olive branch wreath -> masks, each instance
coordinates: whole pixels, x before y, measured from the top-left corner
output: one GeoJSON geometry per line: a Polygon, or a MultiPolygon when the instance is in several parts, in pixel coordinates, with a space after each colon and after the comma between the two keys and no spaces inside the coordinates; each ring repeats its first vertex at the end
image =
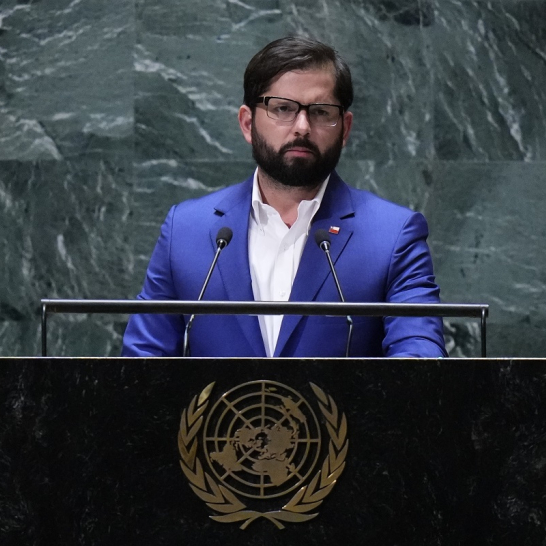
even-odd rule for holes
{"type": "Polygon", "coordinates": [[[209,402],[209,398],[215,383],[206,386],[200,394],[192,399],[188,408],[183,410],[178,437],[178,445],[181,458],[180,464],[193,492],[213,510],[224,515],[210,516],[213,520],[224,523],[242,522],[241,529],[245,529],[255,520],[262,517],[272,522],[280,529],[285,528],[282,522],[299,523],[313,519],[319,513],[309,513],[317,508],[329,494],[343,471],[348,448],[347,429],[347,421],[344,413],[340,417],[334,400],[315,384],[310,384],[319,402],[319,406],[326,421],[326,426],[330,438],[327,455],[320,469],[308,485],[302,486],[280,510],[265,512],[250,510],[228,489],[214,480],[209,473],[205,472],[201,463],[197,456],[198,442],[197,435],[203,424],[204,414],[209,402]]]}

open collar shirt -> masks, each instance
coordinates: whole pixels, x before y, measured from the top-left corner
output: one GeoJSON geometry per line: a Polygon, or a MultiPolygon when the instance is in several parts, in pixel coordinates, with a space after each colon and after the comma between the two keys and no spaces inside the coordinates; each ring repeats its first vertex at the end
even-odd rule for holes
{"type": "MultiPolygon", "coordinates": [[[[313,219],[321,204],[329,178],[325,180],[313,200],[302,200],[298,206],[298,217],[290,229],[283,221],[279,213],[271,206],[263,203],[258,183],[258,170],[256,169],[254,176],[248,238],[249,261],[254,299],[258,301],[288,301],[292,287],[313,219]]],[[[267,357],[274,354],[283,316],[279,315],[266,315],[258,317],[267,357]]]]}

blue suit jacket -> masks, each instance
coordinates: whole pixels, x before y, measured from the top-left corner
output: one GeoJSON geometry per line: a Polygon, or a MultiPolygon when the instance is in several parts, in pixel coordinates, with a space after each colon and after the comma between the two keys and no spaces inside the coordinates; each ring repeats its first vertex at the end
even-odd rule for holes
{"type": "MultiPolygon", "coordinates": [[[[331,236],[331,254],[347,302],[412,302],[433,303],[439,301],[439,289],[435,283],[431,259],[426,240],[428,233],[426,221],[422,215],[381,199],[371,193],[348,187],[334,171],[331,176],[321,206],[314,219],[291,292],[290,301],[338,302],[339,298],[326,258],[314,241],[313,231],[338,226],[340,233],[331,236]]],[[[208,300],[253,301],[248,255],[248,229],[253,178],[199,199],[182,202],[170,210],[150,262],[140,299],[196,300],[216,249],[216,236],[220,227],[227,226],[233,230],[232,242],[223,250],[204,297],[208,300]]],[[[441,318],[379,318],[355,316],[351,355],[356,357],[399,356],[437,357],[445,355],[441,318]]],[[[242,356],[263,357],[265,353],[257,316],[198,315],[193,325],[190,338],[192,357],[242,356]]],[[[347,325],[345,317],[303,317],[286,315],[283,320],[274,357],[339,357],[345,355],[347,325]]],[[[123,356],[178,356],[182,354],[184,328],[187,317],[174,315],[133,315],[130,320],[124,338],[123,356]]]]}

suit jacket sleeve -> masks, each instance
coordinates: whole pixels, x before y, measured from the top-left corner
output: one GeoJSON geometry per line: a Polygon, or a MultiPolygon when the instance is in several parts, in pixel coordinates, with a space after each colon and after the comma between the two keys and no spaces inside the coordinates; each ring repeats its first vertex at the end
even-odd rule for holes
{"type": "MultiPolygon", "coordinates": [[[[387,280],[386,301],[394,303],[439,303],[439,289],[435,282],[431,257],[427,243],[428,229],[425,218],[419,213],[413,213],[408,218],[401,229],[393,250],[387,280]]],[[[442,319],[438,317],[386,317],[384,322],[385,336],[383,342],[383,353],[388,357],[428,357],[433,358],[447,356],[444,345],[442,319]]]]}
{"type": "MultiPolygon", "coordinates": [[[[122,356],[177,356],[182,354],[182,347],[185,324],[182,315],[138,314],[130,318],[124,337],[123,343],[122,356]]],[[[180,299],[176,295],[171,267],[171,250],[173,219],[176,207],[172,207],[162,227],[161,232],[149,264],[143,289],[137,299],[172,300],[180,299]]]]}

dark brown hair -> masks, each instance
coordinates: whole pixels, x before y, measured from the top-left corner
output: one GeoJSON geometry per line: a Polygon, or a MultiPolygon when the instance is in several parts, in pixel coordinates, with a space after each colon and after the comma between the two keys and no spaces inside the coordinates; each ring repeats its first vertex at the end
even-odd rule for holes
{"type": "Polygon", "coordinates": [[[244,76],[244,104],[254,109],[258,98],[268,89],[273,79],[277,76],[293,70],[300,70],[319,67],[333,66],[336,80],[334,91],[335,96],[346,111],[353,102],[353,90],[350,70],[347,64],[335,50],[327,45],[315,40],[299,36],[289,36],[271,42],[255,55],[248,64],[244,76]]]}

